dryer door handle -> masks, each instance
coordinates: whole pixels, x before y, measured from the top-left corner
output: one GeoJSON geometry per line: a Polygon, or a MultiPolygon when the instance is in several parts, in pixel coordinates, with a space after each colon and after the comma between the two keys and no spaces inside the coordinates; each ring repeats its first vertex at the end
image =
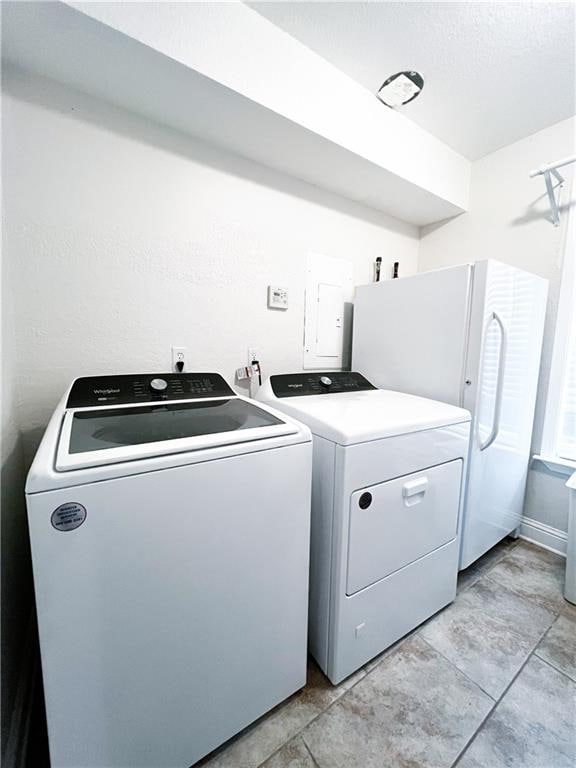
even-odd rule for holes
{"type": "Polygon", "coordinates": [[[402,488],[402,496],[406,499],[419,495],[424,495],[428,487],[428,477],[422,477],[417,479],[406,482],[402,488]]]}

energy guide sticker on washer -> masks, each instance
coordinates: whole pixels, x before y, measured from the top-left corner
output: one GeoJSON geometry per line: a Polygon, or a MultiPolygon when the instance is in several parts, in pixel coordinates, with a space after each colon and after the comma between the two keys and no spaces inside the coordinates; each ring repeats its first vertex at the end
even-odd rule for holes
{"type": "Polygon", "coordinates": [[[63,531],[68,531],[76,529],[85,521],[87,514],[85,507],[78,503],[67,503],[61,505],[55,509],[51,516],[51,521],[52,525],[56,530],[63,531]]]}

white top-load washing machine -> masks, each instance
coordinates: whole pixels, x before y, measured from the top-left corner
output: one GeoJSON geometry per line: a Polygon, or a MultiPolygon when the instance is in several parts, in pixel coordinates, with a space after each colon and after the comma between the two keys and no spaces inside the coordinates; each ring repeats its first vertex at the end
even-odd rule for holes
{"type": "Polygon", "coordinates": [[[271,376],[259,391],[257,398],[310,426],[313,436],[312,518],[309,639],[311,652],[330,679],[336,684],[455,598],[458,566],[460,522],[471,414],[460,408],[415,396],[374,388],[360,373],[330,372],[271,376]]]}
{"type": "Polygon", "coordinates": [[[26,490],[52,768],[186,768],[305,684],[309,554],[311,438],[308,428],[273,410],[236,395],[219,375],[213,373],[111,376],[78,379],[55,410],[29,474],[26,490]]]}

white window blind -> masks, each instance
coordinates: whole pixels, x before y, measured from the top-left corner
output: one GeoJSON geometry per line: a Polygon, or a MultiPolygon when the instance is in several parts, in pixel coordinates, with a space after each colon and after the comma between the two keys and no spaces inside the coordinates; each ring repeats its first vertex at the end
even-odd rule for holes
{"type": "Polygon", "coordinates": [[[541,453],[538,457],[548,463],[563,465],[572,468],[576,467],[576,216],[574,211],[576,200],[576,183],[572,183],[572,192],[568,198],[573,204],[567,207],[566,230],[562,269],[562,277],[552,359],[541,453]]]}
{"type": "MultiPolygon", "coordinates": [[[[576,314],[572,311],[572,316],[567,336],[567,344],[566,365],[560,405],[557,447],[557,454],[561,458],[576,462],[576,314]]],[[[572,308],[576,300],[576,278],[572,287],[572,308]]],[[[576,270],[572,270],[572,275],[576,276],[576,270]]]]}
{"type": "Polygon", "coordinates": [[[531,316],[531,310],[537,300],[539,286],[535,285],[532,276],[500,264],[491,268],[486,297],[486,331],[482,367],[481,390],[478,413],[479,432],[483,441],[489,435],[493,422],[496,403],[496,391],[499,367],[502,335],[498,325],[492,318],[492,313],[495,308],[504,325],[507,338],[507,348],[499,436],[499,444],[513,449],[526,443],[532,428],[531,417],[527,416],[526,395],[526,371],[530,370],[534,356],[534,329],[531,316]]]}

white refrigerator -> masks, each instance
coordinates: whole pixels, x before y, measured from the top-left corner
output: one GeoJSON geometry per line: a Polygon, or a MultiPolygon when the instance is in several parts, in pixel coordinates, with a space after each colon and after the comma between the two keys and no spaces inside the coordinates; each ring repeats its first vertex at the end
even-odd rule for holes
{"type": "Polygon", "coordinates": [[[492,259],[357,287],[354,308],[352,369],[361,372],[376,386],[419,395],[464,407],[473,414],[469,466],[462,530],[460,569],[467,567],[520,524],[529,460],[547,296],[547,280],[492,259]]]}

